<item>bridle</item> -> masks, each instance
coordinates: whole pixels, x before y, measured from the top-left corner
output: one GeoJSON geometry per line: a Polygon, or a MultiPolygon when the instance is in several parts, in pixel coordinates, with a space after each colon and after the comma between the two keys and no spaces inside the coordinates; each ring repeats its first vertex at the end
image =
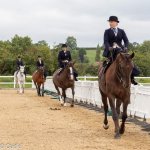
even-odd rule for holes
{"type": "Polygon", "coordinates": [[[123,72],[121,65],[119,64],[118,68],[117,69],[116,75],[118,79],[120,82],[121,83],[126,82],[124,81],[122,76],[123,72]]]}

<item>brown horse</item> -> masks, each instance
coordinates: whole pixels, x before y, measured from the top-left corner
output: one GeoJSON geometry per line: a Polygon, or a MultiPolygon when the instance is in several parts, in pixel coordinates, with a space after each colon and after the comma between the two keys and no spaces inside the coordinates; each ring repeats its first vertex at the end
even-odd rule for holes
{"type": "Polygon", "coordinates": [[[44,67],[39,67],[38,70],[33,73],[32,78],[33,81],[36,87],[38,96],[44,96],[44,84],[45,80],[44,75],[44,67]],[[42,94],[41,91],[41,84],[42,86],[42,94]]]}
{"type": "Polygon", "coordinates": [[[75,106],[74,105],[74,93],[75,95],[74,88],[74,84],[75,80],[74,82],[73,67],[75,62],[69,62],[64,69],[60,72],[59,68],[57,71],[56,69],[56,71],[53,75],[53,82],[56,89],[58,93],[60,101],[62,106],[66,106],[66,90],[67,88],[71,88],[72,92],[72,96],[73,96],[71,104],[71,107],[75,106]],[[62,97],[59,89],[60,87],[62,90],[62,97]],[[62,99],[63,96],[63,101],[62,99]]]}
{"type": "Polygon", "coordinates": [[[99,89],[102,97],[102,101],[104,106],[104,112],[105,116],[104,121],[104,129],[108,129],[109,127],[107,117],[108,110],[108,106],[107,97],[112,111],[112,116],[115,126],[115,138],[120,138],[120,134],[123,134],[125,130],[125,123],[127,116],[127,109],[128,105],[130,102],[130,90],[131,82],[130,78],[133,67],[132,58],[134,57],[134,53],[131,54],[131,55],[124,53],[119,53],[116,58],[116,59],[111,65],[108,69],[104,75],[103,70],[102,64],[100,67],[99,71],[99,89]],[[122,123],[120,127],[119,129],[119,120],[118,120],[120,112],[120,108],[121,104],[123,104],[122,123]]]}

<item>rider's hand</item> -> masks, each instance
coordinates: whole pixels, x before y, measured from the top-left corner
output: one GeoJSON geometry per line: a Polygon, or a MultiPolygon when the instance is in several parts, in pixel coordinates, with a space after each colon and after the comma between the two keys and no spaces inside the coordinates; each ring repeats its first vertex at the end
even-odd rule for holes
{"type": "Polygon", "coordinates": [[[113,47],[109,47],[109,51],[112,51],[113,49],[113,47]]]}
{"type": "Polygon", "coordinates": [[[123,51],[124,49],[124,52],[128,52],[128,51],[127,47],[124,47],[123,51]]]}
{"type": "Polygon", "coordinates": [[[68,63],[68,60],[65,60],[66,63],[68,63]]]}

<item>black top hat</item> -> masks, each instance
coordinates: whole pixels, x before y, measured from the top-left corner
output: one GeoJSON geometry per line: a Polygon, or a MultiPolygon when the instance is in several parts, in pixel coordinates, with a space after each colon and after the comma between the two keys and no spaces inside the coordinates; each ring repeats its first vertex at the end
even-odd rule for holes
{"type": "Polygon", "coordinates": [[[67,45],[66,44],[62,44],[62,48],[67,48],[67,45]]]}
{"type": "Polygon", "coordinates": [[[108,21],[114,21],[119,23],[118,17],[116,16],[110,16],[108,21]]]}
{"type": "Polygon", "coordinates": [[[20,56],[18,56],[18,59],[22,57],[20,56]]]}
{"type": "Polygon", "coordinates": [[[41,58],[40,54],[38,57],[39,58],[41,58]]]}

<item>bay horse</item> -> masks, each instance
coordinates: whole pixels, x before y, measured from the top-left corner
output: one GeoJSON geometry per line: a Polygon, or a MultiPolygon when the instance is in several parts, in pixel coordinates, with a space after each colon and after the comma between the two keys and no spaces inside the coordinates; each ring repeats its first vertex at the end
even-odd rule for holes
{"type": "Polygon", "coordinates": [[[103,73],[102,68],[103,68],[102,64],[100,65],[98,79],[99,85],[99,89],[101,94],[102,100],[104,107],[104,116],[105,114],[104,121],[104,129],[108,129],[109,127],[107,118],[108,108],[108,104],[107,97],[109,101],[109,102],[112,112],[112,117],[114,122],[115,128],[115,136],[113,136],[117,139],[120,138],[120,134],[123,134],[125,130],[125,122],[127,118],[127,109],[128,105],[130,102],[130,98],[131,74],[133,67],[132,58],[134,57],[134,53],[130,54],[132,55],[125,53],[119,53],[114,61],[106,71],[106,73],[103,73]],[[123,105],[122,122],[120,128],[119,126],[119,122],[120,108],[121,104],[123,105]]]}
{"type": "Polygon", "coordinates": [[[53,75],[53,82],[55,87],[57,91],[59,96],[59,100],[60,100],[62,106],[66,106],[66,89],[71,88],[72,92],[72,96],[71,107],[74,107],[74,96],[75,92],[74,90],[74,86],[75,80],[74,82],[73,67],[75,62],[68,62],[64,69],[60,71],[60,69],[56,70],[53,75]],[[59,89],[60,87],[62,90],[62,96],[59,89]]]}
{"type": "Polygon", "coordinates": [[[44,75],[44,67],[40,67],[33,73],[32,78],[32,79],[34,83],[37,90],[38,97],[39,96],[44,96],[44,84],[45,80],[44,75]],[[42,84],[42,88],[41,90],[41,86],[42,84]]]}

